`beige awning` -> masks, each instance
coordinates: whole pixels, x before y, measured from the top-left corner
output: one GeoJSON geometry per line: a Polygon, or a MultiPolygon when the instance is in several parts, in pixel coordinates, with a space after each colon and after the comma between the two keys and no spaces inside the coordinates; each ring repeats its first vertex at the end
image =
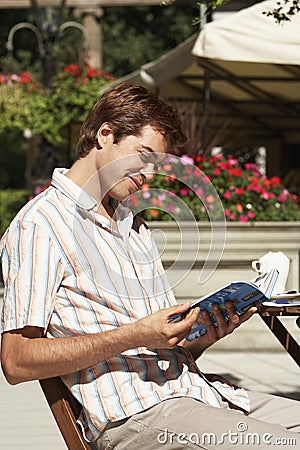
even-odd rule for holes
{"type": "Polygon", "coordinates": [[[193,50],[193,54],[200,57],[218,60],[229,61],[293,65],[300,65],[300,14],[296,15],[291,21],[281,25],[277,24],[273,17],[268,17],[262,13],[269,10],[276,5],[277,0],[268,0],[242,10],[228,17],[206,24],[197,39],[193,50]]]}

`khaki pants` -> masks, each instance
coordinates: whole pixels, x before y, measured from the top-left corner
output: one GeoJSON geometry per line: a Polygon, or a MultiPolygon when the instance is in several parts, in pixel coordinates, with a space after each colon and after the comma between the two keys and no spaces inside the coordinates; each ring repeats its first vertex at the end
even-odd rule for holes
{"type": "Polygon", "coordinates": [[[236,450],[264,450],[289,449],[300,450],[300,406],[300,402],[288,399],[249,391],[251,411],[246,415],[237,410],[228,409],[228,405],[224,402],[224,408],[216,408],[208,406],[196,400],[184,397],[167,400],[141,413],[135,415],[125,421],[110,425],[101,437],[96,442],[92,448],[103,450],[179,450],[183,449],[236,450]]]}

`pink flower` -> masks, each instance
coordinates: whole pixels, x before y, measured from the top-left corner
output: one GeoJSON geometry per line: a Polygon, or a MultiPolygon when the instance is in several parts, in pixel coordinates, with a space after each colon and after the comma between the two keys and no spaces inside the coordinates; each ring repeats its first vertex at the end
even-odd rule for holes
{"type": "Polygon", "coordinates": [[[20,81],[20,76],[16,74],[12,74],[11,76],[11,80],[14,81],[18,81],[16,82],[20,81]]]}
{"type": "Polygon", "coordinates": [[[270,200],[268,199],[273,198],[275,197],[275,194],[270,192],[264,191],[262,194],[262,198],[266,200],[270,200]]]}
{"type": "Polygon", "coordinates": [[[198,187],[198,188],[195,189],[195,191],[196,195],[201,197],[204,193],[204,190],[198,187]]]}
{"type": "Polygon", "coordinates": [[[214,172],[213,170],[214,175],[219,175],[221,172],[222,171],[218,168],[214,168],[214,172]]]}
{"type": "Polygon", "coordinates": [[[188,190],[185,188],[183,188],[180,190],[180,194],[183,196],[187,196],[188,194],[188,190]]]}
{"type": "Polygon", "coordinates": [[[169,163],[173,163],[177,164],[179,162],[179,158],[174,156],[169,156],[167,160],[169,163]]]}
{"type": "Polygon", "coordinates": [[[246,170],[251,170],[257,172],[258,170],[258,168],[256,164],[252,163],[245,163],[244,166],[246,170]]]}
{"type": "Polygon", "coordinates": [[[253,219],[255,217],[255,213],[253,211],[249,211],[248,214],[247,213],[249,219],[253,219]]]}
{"type": "Polygon", "coordinates": [[[167,210],[170,214],[171,213],[174,211],[174,206],[175,205],[171,204],[167,206],[167,210]]]}
{"type": "Polygon", "coordinates": [[[148,199],[152,196],[151,195],[149,191],[144,191],[143,190],[142,195],[144,199],[148,199]]]}
{"type": "Polygon", "coordinates": [[[278,200],[282,203],[286,201],[286,195],[285,197],[284,193],[282,193],[278,196],[278,200]]]}
{"type": "Polygon", "coordinates": [[[164,201],[166,198],[166,194],[163,192],[159,194],[158,195],[157,197],[159,201],[164,201]]]}
{"type": "Polygon", "coordinates": [[[180,158],[180,160],[182,164],[183,165],[187,165],[191,164],[192,165],[194,164],[194,160],[190,157],[187,155],[182,155],[180,158]]]}
{"type": "Polygon", "coordinates": [[[229,165],[232,166],[236,166],[238,164],[238,160],[234,158],[230,157],[228,160],[229,165]]]}
{"type": "Polygon", "coordinates": [[[231,193],[228,191],[226,191],[223,195],[225,199],[230,199],[231,197],[231,193]]]}
{"type": "Polygon", "coordinates": [[[242,187],[238,187],[240,188],[236,188],[235,193],[238,195],[242,195],[244,192],[244,188],[242,187]]]}
{"type": "Polygon", "coordinates": [[[246,216],[241,215],[239,218],[239,222],[244,222],[242,223],[247,222],[248,222],[248,217],[246,216]]]}

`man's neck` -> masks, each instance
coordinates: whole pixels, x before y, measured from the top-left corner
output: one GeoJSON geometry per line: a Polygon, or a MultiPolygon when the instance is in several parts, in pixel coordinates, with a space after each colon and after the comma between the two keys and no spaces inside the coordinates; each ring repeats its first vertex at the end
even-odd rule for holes
{"type": "Polygon", "coordinates": [[[102,199],[101,191],[101,187],[99,177],[97,171],[97,167],[93,152],[91,152],[83,158],[76,160],[66,175],[69,178],[75,183],[83,189],[97,201],[98,207],[98,213],[110,219],[112,218],[114,213],[114,209],[110,203],[110,199],[108,195],[105,195],[102,199]]]}

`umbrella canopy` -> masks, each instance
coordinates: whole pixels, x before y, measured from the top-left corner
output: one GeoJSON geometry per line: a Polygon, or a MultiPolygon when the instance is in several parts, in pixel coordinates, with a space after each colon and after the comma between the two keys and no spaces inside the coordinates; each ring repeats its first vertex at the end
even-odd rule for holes
{"type": "Polygon", "coordinates": [[[278,1],[269,0],[258,3],[251,7],[242,10],[226,18],[209,23],[204,26],[195,43],[193,50],[193,54],[199,57],[225,61],[264,63],[286,65],[300,65],[300,15],[295,16],[291,21],[281,25],[277,24],[273,17],[267,17],[264,12],[272,9],[278,1]]]}

